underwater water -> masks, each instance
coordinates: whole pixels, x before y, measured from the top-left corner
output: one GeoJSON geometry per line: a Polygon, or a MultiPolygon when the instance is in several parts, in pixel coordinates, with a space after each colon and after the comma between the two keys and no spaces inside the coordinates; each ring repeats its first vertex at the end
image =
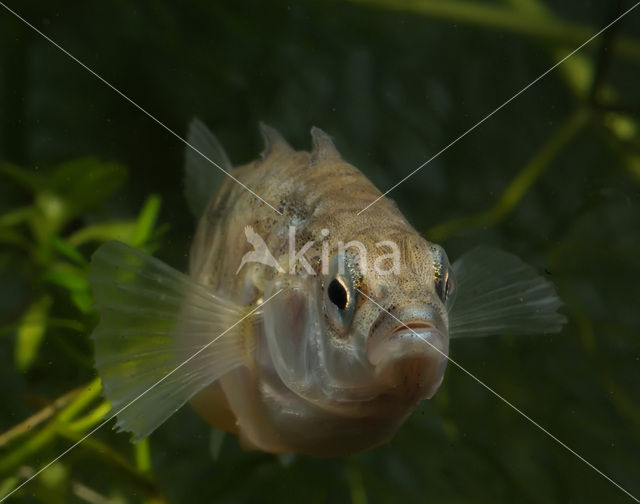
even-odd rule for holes
{"type": "MultiPolygon", "coordinates": [[[[127,434],[112,431],[113,421],[82,439],[109,416],[109,404],[101,397],[89,335],[97,320],[86,275],[90,255],[100,243],[117,237],[184,271],[195,226],[182,191],[184,144],[160,125],[0,5],[0,493],[1,499],[79,440],[84,441],[14,493],[6,502],[44,503],[329,502],[362,504],[384,502],[593,502],[626,503],[640,492],[640,6],[443,152],[389,194],[416,229],[445,248],[451,260],[478,243],[492,245],[517,254],[556,285],[569,321],[560,334],[452,340],[450,356],[628,492],[621,490],[459,369],[449,366],[436,397],[422,403],[388,444],[360,454],[331,459],[244,452],[233,436],[218,437],[189,407],[182,408],[144,442],[132,445],[127,434]]],[[[187,2],[9,1],[5,4],[179,135],[184,135],[191,117],[198,116],[216,133],[235,165],[249,162],[263,149],[257,126],[261,119],[277,128],[296,149],[308,150],[313,124],[330,134],[341,153],[384,192],[450,144],[635,3],[570,0],[435,1],[369,0],[338,2],[187,2]]]]}

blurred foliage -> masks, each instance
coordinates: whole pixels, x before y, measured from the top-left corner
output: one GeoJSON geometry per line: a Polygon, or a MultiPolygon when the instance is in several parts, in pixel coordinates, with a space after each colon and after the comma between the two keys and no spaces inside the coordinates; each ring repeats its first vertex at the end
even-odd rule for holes
{"type": "MultiPolygon", "coordinates": [[[[298,148],[308,148],[308,130],[313,123],[330,132],[343,155],[385,191],[631,6],[632,1],[534,0],[399,0],[232,2],[145,0],[133,3],[26,0],[7,4],[175,131],[182,132],[195,114],[216,131],[235,163],[247,162],[260,150],[256,125],[262,119],[274,125],[298,148]]],[[[640,279],[640,98],[640,7],[561,65],[390,194],[417,229],[443,244],[452,259],[476,243],[490,243],[514,252],[549,275],[558,287],[570,320],[563,334],[452,342],[454,358],[636,496],[640,446],[640,313],[637,308],[640,279]]],[[[100,242],[118,238],[183,269],[195,225],[182,198],[182,144],[8,12],[0,9],[0,396],[0,495],[6,494],[108,418],[109,404],[100,397],[89,334],[96,321],[85,274],[91,253],[100,242]]],[[[345,459],[323,460],[242,452],[234,438],[216,435],[187,408],[183,408],[145,442],[131,446],[127,436],[102,427],[11,497],[16,502],[425,502],[629,502],[629,498],[463,374],[451,367],[438,394],[418,408],[389,445],[345,459]]]]}
{"type": "MultiPolygon", "coordinates": [[[[90,158],[84,158],[54,166],[41,172],[26,169],[7,163],[0,165],[0,173],[8,187],[26,193],[29,203],[0,214],[0,243],[3,247],[1,258],[5,270],[3,277],[11,282],[11,271],[30,271],[29,277],[14,276],[13,281],[20,284],[17,310],[2,312],[2,333],[14,335],[13,366],[21,375],[42,364],[42,358],[52,358],[52,352],[43,347],[48,343],[58,345],[57,362],[86,368],[91,366],[90,347],[85,339],[96,321],[91,309],[92,297],[87,279],[88,253],[97,243],[109,240],[119,240],[150,252],[156,249],[161,230],[155,227],[161,199],[156,195],[149,195],[137,219],[86,221],[87,213],[104,205],[105,200],[120,188],[128,173],[123,166],[90,158]],[[79,334],[80,341],[69,341],[69,332],[79,334]]],[[[15,473],[27,477],[36,471],[23,464],[36,454],[56,444],[58,438],[75,441],[104,418],[111,409],[109,402],[99,399],[101,389],[99,379],[94,379],[85,389],[74,389],[55,400],[36,413],[0,435],[0,449],[4,451],[0,463],[0,475],[11,475],[0,484],[0,497],[11,491],[22,481],[15,473]]],[[[65,502],[69,483],[72,479],[65,464],[56,462],[42,474],[41,486],[46,490],[48,502],[65,502]]],[[[144,482],[147,488],[153,490],[153,482],[147,481],[148,463],[143,456],[135,467],[112,450],[100,447],[102,457],[111,458],[144,482]]],[[[47,398],[32,398],[31,402],[47,403],[47,398]]],[[[16,294],[13,289],[3,295],[16,294]]]]}

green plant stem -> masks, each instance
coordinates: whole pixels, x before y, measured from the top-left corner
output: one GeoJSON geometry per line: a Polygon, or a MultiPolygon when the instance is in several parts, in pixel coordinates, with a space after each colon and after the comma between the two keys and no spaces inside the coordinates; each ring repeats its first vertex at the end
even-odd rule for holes
{"type": "MultiPolygon", "coordinates": [[[[96,379],[85,388],[72,391],[57,399],[55,403],[62,403],[67,404],[55,418],[33,436],[25,441],[15,450],[4,456],[0,461],[0,473],[6,473],[13,470],[22,464],[26,459],[40,451],[54,440],[58,435],[75,442],[83,438],[86,431],[102,421],[111,410],[111,406],[108,401],[104,401],[84,416],[76,419],[77,415],[87,407],[101,392],[100,380],[96,379]]],[[[153,481],[149,478],[150,470],[150,458],[147,447],[142,449],[142,453],[137,454],[137,467],[132,464],[121,455],[99,441],[88,438],[82,441],[85,447],[97,453],[106,460],[123,470],[157,502],[164,502],[159,493],[153,481]]],[[[7,437],[5,443],[33,427],[28,422],[36,421],[40,423],[54,415],[52,412],[45,410],[7,432],[3,436],[7,437]]]]}
{"type": "Polygon", "coordinates": [[[366,492],[359,460],[355,457],[348,457],[345,462],[346,475],[348,481],[352,504],[367,504],[367,499],[366,492]]]}
{"type": "MultiPolygon", "coordinates": [[[[591,59],[578,52],[561,64],[557,70],[564,79],[566,83],[578,99],[584,99],[593,92],[595,70],[591,59]]],[[[503,0],[513,7],[522,16],[534,16],[551,24],[564,23],[546,5],[537,0],[503,0]]],[[[556,46],[547,47],[553,60],[558,62],[573,50],[575,46],[570,45],[556,46]]],[[[602,86],[599,93],[604,97],[613,98],[613,90],[607,86],[602,86]]],[[[597,47],[599,41],[594,41],[593,45],[597,47]]],[[[616,26],[609,28],[608,34],[616,26]]]]}
{"type": "Polygon", "coordinates": [[[79,393],[81,389],[74,389],[60,397],[27,419],[8,430],[0,435],[0,448],[12,442],[21,437],[25,434],[30,432],[39,425],[50,418],[62,408],[75,398],[79,393]]]}
{"type": "Polygon", "coordinates": [[[7,495],[17,487],[21,479],[17,476],[13,476],[3,480],[0,484],[0,498],[7,495]]]}
{"type": "Polygon", "coordinates": [[[85,416],[68,424],[69,430],[82,433],[104,420],[104,419],[112,408],[110,401],[103,401],[100,405],[95,408],[85,416]]]}
{"type": "Polygon", "coordinates": [[[26,221],[33,216],[35,210],[33,206],[26,206],[17,208],[0,215],[0,227],[6,227],[15,226],[22,223],[26,221]]]}
{"type": "Polygon", "coordinates": [[[99,396],[102,390],[100,378],[96,378],[91,382],[90,382],[71,404],[60,413],[57,420],[62,423],[70,422],[76,415],[92,402],[95,398],[99,396]]]}
{"type": "Polygon", "coordinates": [[[588,120],[589,114],[584,110],[580,109],[572,114],[569,118],[534,156],[520,171],[503,191],[499,199],[492,207],[485,211],[468,216],[456,218],[427,230],[426,236],[430,239],[437,242],[445,240],[463,230],[473,228],[494,226],[511,213],[534,184],[546,170],[554,159],[584,127],[588,120]]]}
{"type": "MultiPolygon", "coordinates": [[[[144,474],[139,474],[135,467],[122,455],[117,451],[100,441],[94,438],[87,438],[81,442],[85,448],[98,455],[99,458],[125,470],[128,473],[133,474],[149,483],[150,483],[144,474]]],[[[57,431],[61,436],[74,443],[78,441],[84,437],[84,433],[73,431],[67,428],[62,428],[57,431]]]]}
{"type": "MultiPolygon", "coordinates": [[[[623,145],[636,137],[640,128],[637,121],[632,117],[634,113],[633,107],[626,110],[609,105],[618,99],[618,93],[615,88],[606,82],[604,70],[595,68],[593,62],[581,54],[576,54],[571,58],[565,61],[558,69],[568,86],[579,100],[584,100],[588,99],[597,110],[606,113],[600,116],[602,124],[606,130],[612,134],[616,142],[612,142],[611,148],[620,158],[621,162],[636,181],[640,181],[640,157],[626,152],[623,145]]],[[[536,14],[556,22],[557,18],[549,8],[539,0],[504,0],[524,15],[536,14]]],[[[550,49],[551,56],[558,62],[570,49],[566,48],[562,49],[557,48],[550,49]]],[[[611,52],[607,50],[608,60],[612,57],[611,52]]],[[[601,53],[605,49],[601,44],[601,53]]],[[[617,27],[613,26],[611,31],[617,27]]]]}
{"type": "Polygon", "coordinates": [[[15,450],[3,456],[0,460],[0,474],[4,474],[15,469],[25,460],[32,455],[38,452],[52,440],[56,435],[56,424],[52,422],[23,443],[15,450]]]}
{"type": "MultiPolygon", "coordinates": [[[[598,30],[580,23],[576,23],[549,17],[540,12],[530,10],[526,16],[514,9],[492,5],[482,2],[475,2],[459,0],[442,1],[438,0],[407,1],[391,0],[349,0],[352,2],[396,11],[422,15],[431,18],[468,24],[485,28],[497,29],[546,41],[558,45],[576,47],[594,35],[598,30]]],[[[616,53],[620,56],[640,63],[640,42],[630,37],[621,37],[616,44],[616,53]]]]}
{"type": "Polygon", "coordinates": [[[144,474],[151,474],[152,465],[151,464],[151,454],[150,449],[149,438],[144,438],[134,445],[134,450],[136,465],[138,471],[144,474]]]}
{"type": "Polygon", "coordinates": [[[100,394],[101,390],[100,380],[97,378],[86,387],[75,395],[72,401],[49,423],[13,451],[3,456],[0,460],[0,474],[13,470],[29,457],[38,452],[54,440],[57,435],[60,428],[68,423],[100,394]]]}
{"type": "MultiPolygon", "coordinates": [[[[131,481],[139,487],[152,498],[153,502],[166,502],[160,494],[156,484],[151,477],[149,473],[142,471],[131,463],[119,453],[104,443],[94,438],[88,438],[82,441],[83,446],[111,465],[119,470],[131,481]]],[[[62,428],[57,432],[62,436],[75,443],[84,437],[83,432],[76,432],[66,428],[62,428]]]]}
{"type": "Polygon", "coordinates": [[[77,320],[72,319],[58,318],[49,318],[47,322],[48,327],[57,328],[68,329],[79,333],[83,333],[87,330],[85,324],[77,320]]]}

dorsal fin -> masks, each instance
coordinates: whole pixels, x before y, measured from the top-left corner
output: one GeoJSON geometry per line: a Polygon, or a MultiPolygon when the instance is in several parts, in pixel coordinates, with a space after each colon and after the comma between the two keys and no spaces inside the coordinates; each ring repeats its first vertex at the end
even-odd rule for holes
{"type": "Polygon", "coordinates": [[[186,147],[185,156],[185,195],[189,206],[194,216],[198,218],[202,215],[210,199],[223,182],[226,176],[225,172],[230,172],[233,168],[232,164],[218,140],[201,120],[194,118],[190,123],[187,135],[187,142],[191,145],[186,147]]]}
{"type": "Polygon", "coordinates": [[[338,161],[342,159],[341,156],[330,137],[322,130],[314,126],[311,129],[312,142],[311,161],[311,166],[321,161],[325,161],[329,160],[338,161]]]}
{"type": "Polygon", "coordinates": [[[264,140],[264,149],[261,155],[265,159],[275,153],[285,154],[293,152],[292,148],[277,130],[261,121],[259,124],[259,128],[264,140]]]}

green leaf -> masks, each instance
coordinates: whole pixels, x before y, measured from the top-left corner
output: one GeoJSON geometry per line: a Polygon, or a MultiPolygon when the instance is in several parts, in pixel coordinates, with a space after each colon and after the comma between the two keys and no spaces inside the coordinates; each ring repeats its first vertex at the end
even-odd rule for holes
{"type": "Polygon", "coordinates": [[[84,291],[89,293],[89,284],[86,278],[86,274],[85,270],[64,262],[56,262],[43,275],[43,280],[53,283],[73,292],[84,291]]]}
{"type": "Polygon", "coordinates": [[[32,172],[9,163],[0,164],[0,171],[17,183],[35,194],[35,206],[17,210],[0,217],[0,224],[11,225],[29,219],[31,227],[38,241],[43,242],[49,239],[50,235],[58,231],[70,220],[87,210],[103,203],[105,199],[121,186],[127,175],[127,171],[121,164],[102,162],[95,158],[87,157],[60,164],[47,175],[32,172]]]}
{"type": "Polygon", "coordinates": [[[82,254],[74,247],[66,241],[59,237],[54,235],[51,239],[51,242],[54,249],[65,257],[69,259],[74,262],[80,266],[87,266],[88,264],[82,254]]]}
{"type": "Polygon", "coordinates": [[[17,369],[23,372],[27,371],[33,363],[37,355],[42,340],[46,330],[46,323],[49,311],[52,301],[50,297],[44,296],[34,303],[31,306],[23,316],[18,327],[16,345],[14,351],[14,361],[17,369]]]}
{"type": "Polygon", "coordinates": [[[17,225],[25,221],[31,217],[34,211],[33,206],[27,206],[15,209],[0,215],[0,227],[9,227],[17,225]]]}
{"type": "Polygon", "coordinates": [[[68,471],[66,467],[60,462],[56,462],[48,467],[41,475],[40,478],[43,484],[50,489],[58,488],[62,486],[65,482],[68,476],[68,471]]]}
{"type": "Polygon", "coordinates": [[[67,218],[72,218],[87,209],[97,206],[122,185],[127,175],[126,169],[121,165],[114,163],[102,162],[95,158],[88,157],[64,163],[58,166],[51,176],[49,186],[52,191],[64,198],[68,206],[68,213],[67,218]]]}
{"type": "Polygon", "coordinates": [[[93,304],[93,297],[89,291],[81,291],[73,291],[71,295],[71,299],[75,306],[83,313],[87,313],[91,308],[93,304]]]}
{"type": "Polygon", "coordinates": [[[61,286],[69,291],[70,298],[73,303],[82,313],[86,313],[90,310],[93,303],[93,299],[88,281],[86,275],[85,267],[81,268],[64,262],[57,262],[46,271],[43,275],[43,280],[61,286]]]}
{"type": "Polygon", "coordinates": [[[135,247],[143,244],[149,241],[152,235],[154,227],[160,211],[161,199],[159,195],[150,195],[147,199],[136,222],[134,234],[129,244],[135,247]]]}
{"type": "Polygon", "coordinates": [[[0,228],[0,243],[7,244],[15,245],[27,250],[30,248],[30,244],[21,234],[9,229],[4,229],[0,228]]]}
{"type": "Polygon", "coordinates": [[[69,207],[64,199],[57,194],[48,190],[39,192],[36,196],[35,205],[36,210],[31,216],[30,223],[33,232],[39,242],[43,243],[47,241],[51,235],[61,229],[68,219],[70,214],[69,207]]]}
{"type": "Polygon", "coordinates": [[[67,241],[72,247],[78,247],[88,242],[94,241],[103,242],[111,240],[118,240],[129,244],[134,233],[137,225],[134,221],[111,221],[109,222],[92,225],[79,230],[70,236],[67,241]]]}
{"type": "Polygon", "coordinates": [[[6,496],[17,487],[21,480],[16,476],[10,476],[0,482],[0,499],[6,496]]]}
{"type": "Polygon", "coordinates": [[[28,170],[10,163],[2,163],[0,166],[0,173],[6,175],[16,183],[26,189],[36,192],[43,190],[46,184],[46,177],[38,173],[33,173],[33,170],[28,170]]]}

